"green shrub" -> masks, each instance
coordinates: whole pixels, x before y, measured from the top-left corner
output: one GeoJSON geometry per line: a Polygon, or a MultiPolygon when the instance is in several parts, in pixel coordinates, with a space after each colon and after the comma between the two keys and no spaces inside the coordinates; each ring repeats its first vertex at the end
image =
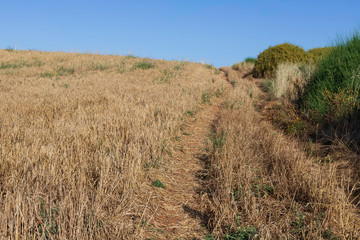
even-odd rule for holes
{"type": "Polygon", "coordinates": [[[257,59],[255,58],[249,57],[245,59],[244,62],[249,63],[253,63],[254,65],[257,59]]]}
{"type": "Polygon", "coordinates": [[[356,33],[352,36],[338,41],[332,51],[320,61],[305,90],[302,101],[304,107],[311,116],[316,118],[316,120],[322,121],[326,118],[342,118],[347,117],[354,111],[359,110],[359,103],[360,99],[358,93],[360,89],[360,37],[359,33],[356,33]]]}
{"type": "Polygon", "coordinates": [[[322,59],[322,58],[327,56],[331,51],[334,48],[332,47],[324,47],[320,48],[316,48],[308,50],[307,54],[308,54],[309,61],[311,61],[315,63],[322,59]]]}
{"type": "Polygon", "coordinates": [[[305,50],[297,46],[287,43],[282,44],[272,47],[270,47],[261,53],[259,55],[255,63],[254,70],[254,75],[257,77],[275,77],[276,69],[280,63],[305,63],[308,59],[305,50]]]}

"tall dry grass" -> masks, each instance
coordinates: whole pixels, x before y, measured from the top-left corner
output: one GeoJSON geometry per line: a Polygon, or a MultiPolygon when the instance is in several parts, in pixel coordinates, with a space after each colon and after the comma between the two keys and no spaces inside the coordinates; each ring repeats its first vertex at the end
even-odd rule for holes
{"type": "Polygon", "coordinates": [[[360,221],[357,208],[350,196],[353,190],[350,186],[349,171],[339,170],[341,164],[334,162],[323,164],[319,164],[318,160],[308,156],[300,143],[276,130],[260,116],[254,107],[256,96],[260,95],[258,89],[253,82],[241,80],[237,82],[224,105],[214,126],[215,133],[210,135],[211,156],[209,172],[209,193],[211,201],[208,207],[209,223],[214,235],[221,239],[225,236],[229,239],[249,239],[253,238],[258,239],[360,239],[360,221]]]}
{"type": "Polygon", "coordinates": [[[151,219],[148,209],[156,210],[156,203],[151,202],[153,189],[150,182],[148,169],[156,160],[161,165],[166,153],[163,148],[171,149],[171,137],[177,133],[185,113],[199,104],[203,93],[211,94],[221,88],[223,81],[220,75],[200,64],[99,55],[0,50],[0,223],[0,237],[7,239],[141,239],[145,231],[142,222],[146,219],[151,219]],[[146,66],[146,70],[141,69],[137,66],[146,66]]]}
{"type": "Polygon", "coordinates": [[[276,71],[276,78],[268,80],[269,82],[269,88],[270,92],[274,98],[278,99],[279,98],[284,97],[291,100],[297,100],[304,92],[305,87],[314,71],[314,66],[310,64],[280,63],[276,71]]]}

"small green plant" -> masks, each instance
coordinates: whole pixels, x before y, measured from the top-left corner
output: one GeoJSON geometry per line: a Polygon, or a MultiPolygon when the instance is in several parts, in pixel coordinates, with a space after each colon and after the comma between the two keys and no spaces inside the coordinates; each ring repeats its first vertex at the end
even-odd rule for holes
{"type": "Polygon", "coordinates": [[[9,52],[11,52],[15,51],[13,47],[7,47],[5,50],[9,52]]]}
{"type": "Polygon", "coordinates": [[[75,71],[74,68],[69,68],[62,66],[60,67],[58,67],[55,71],[57,76],[71,75],[74,74],[75,71]]]}
{"type": "Polygon", "coordinates": [[[239,201],[241,199],[243,192],[243,191],[242,187],[238,187],[240,188],[236,188],[231,191],[231,195],[235,201],[239,201]]]}
{"type": "Polygon", "coordinates": [[[45,73],[42,73],[41,72],[40,77],[45,78],[50,78],[54,77],[55,74],[51,72],[43,72],[45,73]]]}
{"type": "Polygon", "coordinates": [[[256,197],[264,197],[266,195],[272,195],[274,193],[274,189],[270,186],[265,184],[253,184],[251,188],[253,192],[256,197]]]}
{"type": "Polygon", "coordinates": [[[203,239],[206,240],[214,240],[217,238],[212,234],[208,234],[204,236],[203,239]]]}
{"type": "Polygon", "coordinates": [[[222,95],[225,89],[223,88],[221,89],[217,89],[215,92],[215,96],[218,98],[222,95]]]}
{"type": "Polygon", "coordinates": [[[139,58],[137,56],[130,54],[129,54],[125,56],[127,59],[134,59],[139,58]]]}
{"type": "Polygon", "coordinates": [[[110,66],[99,63],[92,63],[91,66],[91,70],[100,71],[108,70],[110,67],[110,66]]]}
{"type": "Polygon", "coordinates": [[[45,204],[45,203],[42,198],[41,200],[40,198],[40,214],[41,218],[37,220],[37,228],[39,236],[44,236],[47,238],[51,236],[49,235],[57,234],[59,230],[57,220],[59,213],[59,206],[57,205],[51,208],[50,205],[45,204]]]}
{"type": "Polygon", "coordinates": [[[153,160],[147,162],[146,160],[145,163],[145,167],[148,171],[151,168],[159,168],[162,161],[163,160],[159,157],[158,157],[153,160]]]}
{"type": "Polygon", "coordinates": [[[249,57],[245,59],[244,62],[248,63],[252,63],[255,64],[255,63],[257,59],[258,58],[249,57]]]}
{"type": "Polygon", "coordinates": [[[196,111],[187,111],[186,114],[188,114],[190,117],[195,118],[196,111]]]}
{"type": "Polygon", "coordinates": [[[213,65],[209,64],[205,64],[205,67],[208,69],[214,69],[215,67],[213,65]]]}
{"type": "Polygon", "coordinates": [[[176,73],[167,69],[166,69],[162,71],[161,70],[159,71],[163,74],[161,75],[163,76],[155,78],[154,81],[154,82],[161,83],[159,84],[164,83],[170,83],[171,81],[171,79],[176,77],[176,73]]]}
{"type": "Polygon", "coordinates": [[[208,137],[211,143],[211,145],[215,152],[221,152],[226,142],[227,133],[223,131],[222,131],[219,133],[214,132],[216,131],[210,130],[208,137]]]}
{"type": "Polygon", "coordinates": [[[147,61],[142,61],[135,63],[132,68],[133,70],[138,69],[140,69],[145,70],[150,69],[155,67],[155,64],[152,63],[147,61]]]}
{"type": "Polygon", "coordinates": [[[151,184],[155,187],[161,188],[165,189],[165,187],[163,183],[159,180],[156,180],[151,184]]]}
{"type": "Polygon", "coordinates": [[[303,212],[296,206],[295,214],[296,220],[291,223],[292,226],[296,227],[297,231],[297,232],[301,232],[303,229],[305,225],[304,226],[305,222],[304,224],[305,213],[303,212]]]}
{"type": "Polygon", "coordinates": [[[201,98],[202,104],[208,103],[208,104],[212,103],[210,101],[210,95],[207,93],[203,93],[201,98]]]}
{"type": "Polygon", "coordinates": [[[249,240],[254,239],[254,238],[257,233],[257,229],[256,228],[252,226],[248,227],[243,227],[239,226],[234,232],[225,234],[225,239],[228,240],[249,240]]]}

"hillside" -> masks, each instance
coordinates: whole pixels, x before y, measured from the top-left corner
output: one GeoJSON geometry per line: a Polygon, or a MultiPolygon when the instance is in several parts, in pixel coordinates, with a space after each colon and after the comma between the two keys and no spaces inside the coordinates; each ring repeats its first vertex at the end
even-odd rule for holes
{"type": "Polygon", "coordinates": [[[167,174],[163,172],[171,154],[174,141],[182,136],[185,120],[190,114],[208,103],[225,85],[222,75],[218,74],[211,66],[186,62],[166,61],[135,58],[131,56],[106,56],[86,54],[53,53],[26,51],[10,51],[0,50],[0,102],[0,129],[1,163],[0,182],[2,198],[0,202],[0,236],[7,238],[54,237],[62,239],[85,238],[101,239],[108,238],[138,239],[146,229],[144,222],[154,219],[154,213],[159,206],[156,199],[152,199],[161,189],[151,186],[153,181],[167,174]]]}
{"type": "Polygon", "coordinates": [[[285,132],[269,120],[269,106],[275,107],[279,104],[269,100],[260,83],[263,79],[252,79],[252,64],[239,64],[235,69],[227,68],[217,69],[210,65],[180,61],[167,61],[124,56],[27,51],[0,50],[0,215],[0,237],[6,239],[271,239],[358,239],[360,224],[358,205],[354,200],[355,185],[350,189],[352,169],[343,162],[326,161],[333,156],[320,156],[310,152],[307,143],[285,132]]]}

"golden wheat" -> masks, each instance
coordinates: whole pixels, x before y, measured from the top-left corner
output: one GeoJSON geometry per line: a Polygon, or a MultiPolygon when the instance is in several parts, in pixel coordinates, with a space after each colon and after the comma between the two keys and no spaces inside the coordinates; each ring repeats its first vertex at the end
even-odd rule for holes
{"type": "Polygon", "coordinates": [[[358,239],[360,235],[360,223],[356,205],[351,202],[351,192],[346,192],[349,188],[349,170],[342,173],[339,169],[339,163],[333,163],[326,165],[320,165],[311,157],[306,154],[302,144],[272,127],[254,108],[256,96],[261,96],[254,82],[243,80],[237,81],[233,90],[226,101],[216,125],[216,136],[218,140],[226,135],[226,142],[221,149],[213,148],[209,173],[210,177],[210,189],[211,201],[209,205],[208,215],[212,216],[210,222],[214,235],[221,237],[226,233],[233,236],[243,234],[248,234],[260,239],[329,239],[336,236],[340,239],[358,239]]]}
{"type": "Polygon", "coordinates": [[[199,104],[203,93],[211,95],[223,86],[222,76],[200,64],[102,55],[0,50],[0,193],[0,237],[10,239],[55,238],[60,239],[140,239],[143,232],[141,222],[146,216],[152,190],[147,170],[151,163],[164,157],[164,145],[169,144],[171,137],[177,134],[185,113],[199,104]],[[154,65],[147,70],[135,68],[145,62],[154,65]]]}

